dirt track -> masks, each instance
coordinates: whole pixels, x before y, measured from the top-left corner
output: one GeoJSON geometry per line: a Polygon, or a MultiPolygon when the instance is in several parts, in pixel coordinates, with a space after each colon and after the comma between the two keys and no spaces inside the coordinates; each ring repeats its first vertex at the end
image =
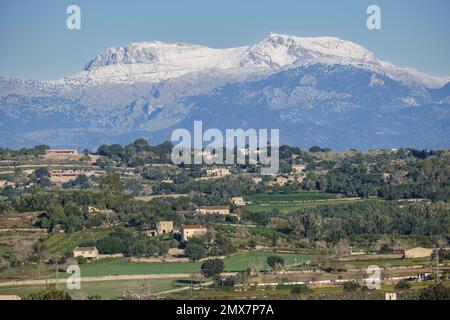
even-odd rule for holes
{"type": "MultiPolygon", "coordinates": [[[[191,278],[192,274],[188,273],[183,273],[179,274],[159,274],[137,275],[124,275],[110,276],[88,277],[81,277],[81,282],[111,281],[130,280],[156,279],[161,279],[184,278],[191,278]]],[[[65,277],[60,279],[52,279],[30,280],[24,280],[12,281],[0,282],[0,287],[9,286],[32,285],[40,285],[60,283],[66,283],[67,279],[65,277]]],[[[221,275],[227,276],[237,274],[235,273],[224,273],[221,275]]]]}

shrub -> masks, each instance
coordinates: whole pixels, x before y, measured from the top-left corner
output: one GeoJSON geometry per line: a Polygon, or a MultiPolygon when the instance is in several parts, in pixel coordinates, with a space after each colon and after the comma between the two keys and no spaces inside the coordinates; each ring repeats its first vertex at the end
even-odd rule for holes
{"type": "Polygon", "coordinates": [[[406,290],[411,288],[411,284],[405,279],[400,280],[395,286],[395,289],[400,290],[406,290]]]}
{"type": "Polygon", "coordinates": [[[250,249],[255,249],[255,248],[257,244],[256,240],[254,239],[250,239],[247,244],[250,249]]]}
{"type": "Polygon", "coordinates": [[[50,285],[46,287],[46,288],[36,292],[32,293],[25,297],[25,300],[71,300],[71,297],[66,291],[57,289],[55,285],[50,285]]]}
{"type": "Polygon", "coordinates": [[[233,287],[234,286],[236,282],[236,278],[234,276],[230,276],[226,278],[221,282],[222,287],[223,286],[230,287],[233,287]]]}
{"type": "Polygon", "coordinates": [[[347,292],[351,292],[355,291],[360,288],[360,285],[356,282],[350,281],[343,284],[343,290],[347,292]]]}
{"type": "Polygon", "coordinates": [[[85,257],[81,256],[77,256],[76,259],[78,264],[81,265],[85,264],[87,263],[87,259],[85,257]]]}
{"type": "Polygon", "coordinates": [[[267,264],[274,270],[282,269],[284,266],[284,260],[282,257],[278,256],[271,256],[267,258],[267,264]]]}
{"type": "Polygon", "coordinates": [[[308,294],[312,292],[312,288],[311,290],[307,285],[298,285],[294,287],[293,287],[290,292],[293,296],[294,295],[298,296],[308,294]]]}
{"type": "Polygon", "coordinates": [[[197,261],[201,259],[206,256],[206,250],[203,245],[196,243],[188,242],[187,246],[186,247],[186,255],[189,259],[193,261],[197,261]]]}
{"type": "Polygon", "coordinates": [[[419,299],[422,300],[450,300],[450,288],[442,284],[437,284],[430,286],[419,291],[419,299]]]}
{"type": "Polygon", "coordinates": [[[222,260],[220,259],[211,259],[204,262],[201,267],[201,274],[207,278],[216,277],[217,277],[223,272],[224,268],[224,264],[222,260]]]}
{"type": "Polygon", "coordinates": [[[97,241],[97,247],[98,251],[102,254],[111,254],[124,253],[125,251],[125,246],[120,238],[112,236],[108,236],[97,241]]]}

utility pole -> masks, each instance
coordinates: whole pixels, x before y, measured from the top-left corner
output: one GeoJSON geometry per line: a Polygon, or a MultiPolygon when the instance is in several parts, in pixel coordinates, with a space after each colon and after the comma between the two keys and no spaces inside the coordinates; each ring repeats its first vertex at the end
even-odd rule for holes
{"type": "Polygon", "coordinates": [[[194,275],[192,273],[191,276],[191,280],[190,293],[192,299],[193,293],[193,279],[194,275]]]}
{"type": "Polygon", "coordinates": [[[436,284],[439,284],[439,248],[435,248],[435,261],[436,267],[435,265],[436,271],[436,284]]]}
{"type": "Polygon", "coordinates": [[[59,276],[59,268],[57,262],[55,257],[54,266],[56,274],[56,282],[55,286],[58,286],[59,276]]]}

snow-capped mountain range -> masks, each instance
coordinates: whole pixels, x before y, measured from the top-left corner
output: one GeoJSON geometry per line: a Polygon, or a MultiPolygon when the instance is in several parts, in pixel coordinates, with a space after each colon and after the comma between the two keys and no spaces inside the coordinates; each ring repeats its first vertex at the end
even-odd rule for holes
{"type": "Polygon", "coordinates": [[[217,128],[226,124],[231,128],[260,127],[264,124],[269,128],[274,125],[280,127],[282,142],[307,147],[311,144],[319,144],[334,148],[357,148],[388,147],[408,144],[412,147],[448,147],[449,127],[449,77],[435,77],[377,59],[373,53],[354,43],[332,37],[310,38],[276,34],[271,34],[256,45],[223,49],[215,49],[193,44],[152,42],[132,43],[125,47],[112,47],[101,52],[85,65],[84,71],[56,81],[40,81],[0,78],[0,120],[0,146],[19,146],[45,142],[57,146],[96,147],[99,143],[114,142],[130,142],[125,140],[143,136],[158,140],[168,139],[171,129],[181,126],[190,127],[189,121],[202,120],[217,128]],[[438,140],[429,141],[421,137],[415,140],[409,129],[417,112],[426,112],[438,140]],[[375,120],[366,141],[355,141],[354,133],[335,127],[337,122],[344,121],[343,126],[353,121],[361,124],[369,119],[375,120]],[[402,122],[399,129],[398,121],[384,120],[380,115],[388,109],[394,119],[398,112],[402,113],[402,122]],[[353,117],[364,109],[358,120],[353,117]],[[243,116],[251,109],[248,119],[243,116]],[[255,111],[259,120],[255,122],[255,111]],[[220,118],[214,115],[224,113],[220,118]]]}
{"type": "Polygon", "coordinates": [[[354,43],[333,37],[319,37],[313,38],[274,34],[270,34],[267,38],[253,46],[222,49],[214,49],[200,45],[181,43],[166,43],[158,41],[132,43],[125,47],[112,47],[100,53],[92,60],[87,63],[84,71],[57,82],[64,82],[96,85],[106,83],[158,82],[198,72],[210,70],[239,75],[246,75],[271,73],[290,68],[294,68],[318,63],[332,65],[336,64],[353,66],[378,72],[397,80],[412,84],[424,85],[433,88],[438,88],[449,82],[450,78],[434,77],[419,72],[413,69],[399,68],[388,62],[382,61],[376,58],[373,53],[354,43]]]}

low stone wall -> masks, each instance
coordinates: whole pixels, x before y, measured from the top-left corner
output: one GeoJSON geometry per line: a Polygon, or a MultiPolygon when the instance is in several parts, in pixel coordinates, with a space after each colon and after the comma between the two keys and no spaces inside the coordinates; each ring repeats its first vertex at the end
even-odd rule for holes
{"type": "Polygon", "coordinates": [[[189,262],[189,259],[187,258],[167,258],[153,257],[151,258],[130,258],[129,260],[130,262],[145,263],[170,263],[185,262],[189,262]]]}
{"type": "MultiPolygon", "coordinates": [[[[167,257],[163,258],[159,257],[152,257],[150,258],[129,258],[128,260],[129,262],[146,263],[180,263],[192,262],[186,257],[179,258],[173,257],[167,257]]],[[[207,257],[199,260],[199,262],[202,262],[211,259],[223,259],[226,257],[224,256],[215,256],[213,257],[207,257]]]]}
{"type": "Polygon", "coordinates": [[[122,254],[99,254],[98,257],[98,259],[117,258],[122,258],[125,256],[122,254]]]}

